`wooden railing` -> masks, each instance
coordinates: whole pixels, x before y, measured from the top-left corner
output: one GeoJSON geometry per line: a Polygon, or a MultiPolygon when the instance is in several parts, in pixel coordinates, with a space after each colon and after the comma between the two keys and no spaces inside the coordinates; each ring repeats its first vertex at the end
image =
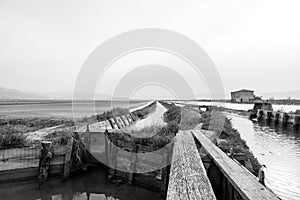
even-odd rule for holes
{"type": "Polygon", "coordinates": [[[200,131],[191,131],[195,137],[195,141],[199,143],[202,160],[206,166],[207,174],[217,199],[241,200],[266,200],[264,199],[273,200],[278,200],[277,196],[256,180],[256,178],[251,174],[246,169],[239,165],[232,159],[228,156],[220,149],[215,145],[200,131]]]}

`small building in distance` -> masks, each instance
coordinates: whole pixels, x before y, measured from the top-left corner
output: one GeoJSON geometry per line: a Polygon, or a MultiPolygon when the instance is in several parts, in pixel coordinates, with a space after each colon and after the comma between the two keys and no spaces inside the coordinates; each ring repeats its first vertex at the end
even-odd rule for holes
{"type": "Polygon", "coordinates": [[[232,92],[231,93],[231,102],[241,103],[245,103],[254,102],[255,98],[254,91],[245,89],[243,89],[238,91],[232,92]]]}

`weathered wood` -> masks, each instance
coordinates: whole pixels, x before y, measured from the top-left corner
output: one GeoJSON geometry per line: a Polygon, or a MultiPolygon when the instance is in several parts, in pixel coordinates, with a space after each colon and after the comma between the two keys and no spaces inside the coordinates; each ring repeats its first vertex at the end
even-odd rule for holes
{"type": "Polygon", "coordinates": [[[107,121],[109,121],[112,128],[115,129],[120,129],[120,126],[114,118],[111,118],[107,121]]]}
{"type": "Polygon", "coordinates": [[[130,124],[125,115],[119,117],[121,118],[121,119],[125,125],[126,126],[128,126],[130,124]]]}
{"type": "Polygon", "coordinates": [[[165,152],[163,153],[162,160],[161,178],[161,184],[160,191],[162,196],[165,197],[167,193],[169,179],[170,167],[170,163],[169,163],[171,155],[170,152],[171,152],[170,148],[167,147],[165,152]]]}
{"type": "Polygon", "coordinates": [[[114,178],[115,176],[115,174],[117,166],[118,147],[115,145],[117,145],[117,141],[115,142],[116,144],[113,144],[111,141],[110,144],[110,158],[109,156],[110,161],[109,165],[110,169],[109,170],[109,174],[113,176],[114,178]]]}
{"type": "Polygon", "coordinates": [[[126,117],[129,122],[129,124],[132,124],[134,121],[130,115],[131,114],[127,114],[126,117]]]}
{"type": "MultiPolygon", "coordinates": [[[[3,160],[18,158],[26,158],[24,157],[39,158],[40,156],[40,148],[33,147],[35,148],[29,147],[25,147],[21,148],[17,148],[5,149],[0,150],[0,159],[3,160]]],[[[1,165],[0,168],[1,170],[1,165]]]]}
{"type": "Polygon", "coordinates": [[[105,122],[104,120],[105,128],[106,129],[114,129],[113,125],[112,127],[111,125],[109,121],[110,120],[106,120],[105,122]]]}
{"type": "Polygon", "coordinates": [[[71,158],[72,152],[73,142],[73,138],[71,138],[67,145],[66,144],[67,148],[64,158],[64,169],[63,176],[64,178],[69,177],[71,169],[71,158]]]}
{"type": "Polygon", "coordinates": [[[135,116],[135,115],[131,113],[128,115],[130,115],[134,122],[138,120],[135,116]]]}
{"type": "Polygon", "coordinates": [[[220,170],[224,176],[227,180],[234,188],[235,192],[234,196],[240,196],[246,200],[254,200],[261,199],[259,200],[270,199],[278,200],[278,197],[259,183],[247,170],[240,166],[236,163],[230,158],[220,149],[213,144],[206,136],[204,136],[202,132],[194,130],[192,132],[200,143],[207,153],[212,159],[215,164],[220,170]]]}
{"type": "Polygon", "coordinates": [[[118,125],[119,129],[123,128],[127,125],[125,125],[120,117],[115,117],[115,120],[118,125]]]}
{"type": "Polygon", "coordinates": [[[136,168],[137,152],[137,147],[134,143],[133,147],[134,149],[131,155],[130,165],[130,169],[128,177],[128,184],[131,185],[133,183],[134,175],[136,172],[136,168]]]}
{"type": "Polygon", "coordinates": [[[168,200],[179,199],[216,199],[209,181],[207,175],[196,146],[194,140],[190,131],[185,131],[177,133],[176,140],[173,152],[171,169],[167,197],[168,200]]]}
{"type": "Polygon", "coordinates": [[[40,184],[43,184],[48,178],[49,171],[50,167],[50,163],[52,158],[52,153],[50,152],[51,144],[53,143],[46,141],[45,141],[41,143],[42,148],[41,149],[41,154],[39,164],[39,176],[40,184]]]}

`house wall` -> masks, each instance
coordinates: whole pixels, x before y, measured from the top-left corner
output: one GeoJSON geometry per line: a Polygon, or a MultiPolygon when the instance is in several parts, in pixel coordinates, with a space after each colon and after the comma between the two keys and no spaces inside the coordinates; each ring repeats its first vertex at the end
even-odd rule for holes
{"type": "Polygon", "coordinates": [[[254,92],[252,91],[237,91],[239,92],[235,92],[231,93],[231,100],[234,102],[253,102],[254,100],[254,92]]]}

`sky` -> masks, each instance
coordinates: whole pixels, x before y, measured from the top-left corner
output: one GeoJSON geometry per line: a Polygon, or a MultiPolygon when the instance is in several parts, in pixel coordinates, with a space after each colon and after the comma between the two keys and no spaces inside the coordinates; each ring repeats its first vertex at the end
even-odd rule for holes
{"type": "MultiPolygon", "coordinates": [[[[300,28],[299,24],[300,14],[300,0],[226,0],[222,1],[214,0],[193,0],[189,1],[159,0],[145,1],[141,0],[121,1],[112,0],[108,1],[69,1],[53,0],[49,1],[31,0],[24,1],[6,0],[0,0],[0,86],[38,93],[73,92],[81,68],[91,53],[101,44],[114,36],[132,30],[144,28],[157,28],[171,30],[184,35],[201,46],[213,62],[221,78],[224,88],[225,96],[228,97],[230,91],[237,90],[243,88],[255,90],[256,94],[300,90],[298,82],[300,71],[300,28]]],[[[204,77],[197,78],[188,65],[173,55],[163,52],[148,51],[134,53],[121,58],[115,62],[98,83],[96,92],[108,94],[112,94],[121,79],[133,70],[141,66],[153,64],[158,64],[167,66],[182,76],[189,84],[198,98],[205,97],[201,94],[212,92],[208,87],[204,77]]],[[[136,85],[137,90],[131,92],[131,96],[136,98],[151,97],[176,96],[171,88],[176,86],[176,82],[170,87],[158,84],[149,83],[142,86],[136,85]]]]}

